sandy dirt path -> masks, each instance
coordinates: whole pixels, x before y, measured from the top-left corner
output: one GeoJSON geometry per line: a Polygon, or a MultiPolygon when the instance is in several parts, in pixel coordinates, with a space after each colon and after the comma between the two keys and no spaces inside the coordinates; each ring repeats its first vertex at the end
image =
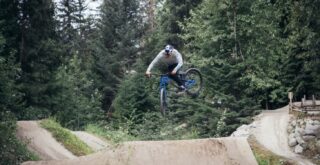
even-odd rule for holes
{"type": "Polygon", "coordinates": [[[71,152],[66,149],[58,142],[52,137],[51,133],[44,129],[40,127],[36,121],[18,121],[17,126],[17,137],[23,141],[27,142],[28,144],[28,148],[35,153],[43,160],[57,160],[64,159],[77,158],[71,152]]]}
{"type": "Polygon", "coordinates": [[[72,133],[78,137],[78,138],[84,142],[91,148],[95,151],[99,151],[102,150],[108,146],[108,144],[106,142],[99,138],[93,135],[86,132],[80,131],[73,131],[72,133]]]}
{"type": "Polygon", "coordinates": [[[260,115],[258,120],[256,120],[256,128],[253,129],[252,132],[258,142],[271,151],[276,154],[298,162],[298,164],[303,165],[314,165],[310,161],[305,159],[299,155],[296,154],[291,151],[288,145],[288,139],[287,128],[289,121],[290,116],[288,112],[289,110],[288,106],[276,110],[266,111],[265,111],[260,115]]]}
{"type": "Polygon", "coordinates": [[[22,165],[58,165],[62,164],[69,165],[85,165],[89,164],[102,165],[144,165],[148,164],[157,165],[210,165],[214,164],[221,165],[258,165],[251,150],[246,138],[232,138],[209,139],[186,140],[172,141],[147,141],[127,142],[114,147],[109,147],[105,150],[94,154],[70,160],[47,161],[33,162],[26,162],[22,165]]]}

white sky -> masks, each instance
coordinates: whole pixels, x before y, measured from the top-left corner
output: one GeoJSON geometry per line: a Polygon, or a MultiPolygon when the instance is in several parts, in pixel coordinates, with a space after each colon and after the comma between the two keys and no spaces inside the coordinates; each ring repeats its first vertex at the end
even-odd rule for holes
{"type": "Polygon", "coordinates": [[[97,10],[97,6],[98,8],[102,3],[103,0],[86,0],[87,5],[88,3],[88,8],[93,10],[97,10]]]}
{"type": "MultiPolygon", "coordinates": [[[[86,4],[88,8],[88,11],[86,12],[88,17],[89,14],[98,14],[98,10],[99,11],[98,7],[102,4],[103,0],[86,0],[86,4]]],[[[52,0],[56,3],[57,3],[61,1],[62,0],[52,0]]]]}

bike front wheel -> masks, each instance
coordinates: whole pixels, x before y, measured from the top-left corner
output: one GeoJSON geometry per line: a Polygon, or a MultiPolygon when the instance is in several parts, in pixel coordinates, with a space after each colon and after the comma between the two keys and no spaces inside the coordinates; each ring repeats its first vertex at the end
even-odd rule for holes
{"type": "Polygon", "coordinates": [[[161,88],[160,93],[160,110],[162,115],[165,116],[167,109],[167,105],[166,90],[163,88],[161,88]]]}
{"type": "Polygon", "coordinates": [[[199,70],[194,68],[191,68],[186,71],[185,81],[185,85],[187,89],[187,94],[188,94],[195,97],[196,96],[198,96],[203,86],[203,81],[202,76],[199,70]]]}

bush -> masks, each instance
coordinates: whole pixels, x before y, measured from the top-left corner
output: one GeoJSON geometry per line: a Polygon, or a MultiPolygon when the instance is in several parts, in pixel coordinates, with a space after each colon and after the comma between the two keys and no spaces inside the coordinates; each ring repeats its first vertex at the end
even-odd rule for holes
{"type": "Polygon", "coordinates": [[[0,165],[5,165],[20,164],[25,161],[34,160],[39,160],[39,157],[33,153],[27,150],[27,149],[26,145],[22,143],[17,139],[15,135],[16,131],[16,120],[12,113],[8,112],[0,112],[0,161],[0,165]]]}

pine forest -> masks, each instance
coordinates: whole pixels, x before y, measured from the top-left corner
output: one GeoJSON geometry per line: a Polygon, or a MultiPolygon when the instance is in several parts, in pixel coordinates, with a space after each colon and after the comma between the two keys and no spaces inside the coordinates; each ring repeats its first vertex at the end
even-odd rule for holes
{"type": "Polygon", "coordinates": [[[320,97],[320,0],[167,0],[102,0],[95,12],[90,12],[88,4],[95,1],[80,0],[0,0],[0,164],[17,164],[34,158],[15,136],[17,121],[50,119],[71,130],[78,131],[96,128],[114,135],[121,132],[121,140],[177,140],[228,136],[240,126],[252,122],[252,117],[267,109],[272,110],[288,104],[288,92],[293,92],[295,101],[305,97],[320,97]],[[183,60],[182,71],[191,68],[198,68],[201,72],[203,80],[203,87],[197,97],[168,95],[167,113],[164,117],[160,112],[159,89],[160,74],[164,72],[160,66],[155,66],[151,72],[156,74],[148,78],[145,74],[150,63],[168,43],[181,53],[183,60]]]}

